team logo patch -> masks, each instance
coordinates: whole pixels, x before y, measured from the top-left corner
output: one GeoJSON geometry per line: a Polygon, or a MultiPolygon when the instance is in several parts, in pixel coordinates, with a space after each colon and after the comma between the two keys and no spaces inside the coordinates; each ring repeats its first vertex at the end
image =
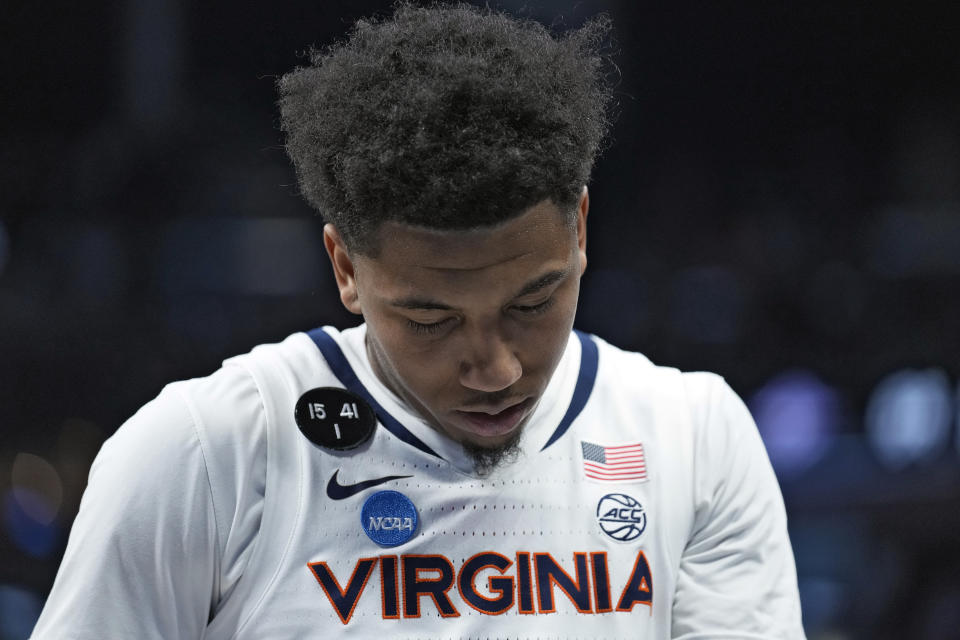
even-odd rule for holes
{"type": "Polygon", "coordinates": [[[375,493],[366,500],[361,511],[361,526],[370,539],[379,545],[385,547],[394,547],[405,543],[413,537],[417,529],[418,523],[418,516],[415,506],[406,496],[399,492],[390,490],[383,490],[375,493]]]}
{"type": "Polygon", "coordinates": [[[581,441],[583,460],[583,470],[587,478],[602,482],[644,482],[648,480],[646,459],[643,444],[638,442],[618,445],[602,445],[589,442],[581,441]]]}
{"type": "Polygon", "coordinates": [[[629,495],[618,493],[604,495],[599,501],[597,507],[597,518],[599,526],[604,533],[613,539],[622,542],[628,542],[634,540],[640,536],[646,528],[647,522],[646,513],[639,501],[629,495]]]}

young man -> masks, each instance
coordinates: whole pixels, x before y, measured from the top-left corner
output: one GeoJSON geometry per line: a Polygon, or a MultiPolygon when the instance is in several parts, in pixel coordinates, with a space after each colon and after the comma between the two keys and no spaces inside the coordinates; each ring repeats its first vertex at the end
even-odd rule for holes
{"type": "Polygon", "coordinates": [[[718,376],[665,369],[572,329],[586,249],[589,173],[607,126],[607,89],[597,48],[608,26],[602,19],[558,38],[536,24],[465,6],[423,8],[401,5],[391,19],[359,23],[348,41],[314,54],[311,64],[280,80],[282,120],[303,193],[327,220],[324,239],[343,304],[365,322],[352,330],[316,329],[230,360],[208,378],[172,384],[121,428],[97,458],[56,584],[34,634],[34,638],[279,638],[326,637],[521,638],[803,638],[793,561],[779,489],[748,411],[718,376]]]}

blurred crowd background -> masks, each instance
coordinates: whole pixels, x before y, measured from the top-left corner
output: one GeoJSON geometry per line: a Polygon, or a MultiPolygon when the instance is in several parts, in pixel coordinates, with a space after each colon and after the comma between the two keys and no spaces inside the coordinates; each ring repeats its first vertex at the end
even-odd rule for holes
{"type": "MultiPolygon", "coordinates": [[[[621,346],[643,351],[658,363],[720,372],[750,405],[776,468],[788,507],[807,632],[814,639],[960,638],[960,19],[956,3],[739,2],[503,1],[492,5],[567,28],[602,10],[614,19],[618,122],[592,182],[589,260],[577,324],[621,346]]],[[[387,2],[117,0],[89,3],[11,1],[4,4],[0,26],[3,85],[0,120],[0,640],[25,639],[51,586],[93,457],[104,439],[169,381],[211,373],[223,358],[321,324],[355,325],[339,305],[321,242],[321,223],[300,199],[277,125],[274,80],[304,60],[304,51],[342,36],[356,17],[390,10],[387,2]]]]}

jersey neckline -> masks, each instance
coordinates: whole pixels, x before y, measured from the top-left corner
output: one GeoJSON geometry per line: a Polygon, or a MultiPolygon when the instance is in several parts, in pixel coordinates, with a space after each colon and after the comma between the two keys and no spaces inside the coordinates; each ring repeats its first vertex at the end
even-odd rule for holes
{"type": "MultiPolygon", "coordinates": [[[[361,326],[341,332],[332,327],[320,327],[305,333],[316,346],[339,382],[348,390],[360,396],[372,406],[382,426],[401,441],[431,456],[448,462],[467,471],[467,458],[457,454],[463,451],[456,443],[427,425],[384,385],[375,378],[362,347],[366,326],[361,326]],[[353,357],[348,356],[340,342],[351,348],[353,342],[359,342],[356,348],[348,349],[353,357]],[[392,405],[404,419],[398,419],[385,405],[392,405]]],[[[531,452],[544,451],[560,439],[583,410],[593,390],[598,368],[598,347],[592,335],[574,329],[577,340],[571,340],[532,418],[537,419],[541,411],[546,419],[533,420],[525,427],[524,438],[534,445],[531,452]],[[570,398],[561,417],[558,410],[563,404],[563,396],[570,398]],[[565,361],[577,355],[573,351],[579,351],[579,365],[565,361]],[[572,372],[576,365],[576,380],[566,380],[572,372]],[[543,436],[536,438],[538,431],[543,431],[543,436]],[[550,432],[550,423],[555,425],[550,432]]]]}

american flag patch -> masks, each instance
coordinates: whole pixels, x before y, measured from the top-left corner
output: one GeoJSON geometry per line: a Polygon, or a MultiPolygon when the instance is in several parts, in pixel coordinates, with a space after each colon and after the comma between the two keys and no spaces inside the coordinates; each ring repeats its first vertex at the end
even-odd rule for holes
{"type": "Polygon", "coordinates": [[[583,457],[584,473],[589,478],[597,480],[610,482],[633,481],[644,481],[648,480],[646,462],[642,443],[625,444],[614,446],[607,446],[581,441],[583,457]]]}

